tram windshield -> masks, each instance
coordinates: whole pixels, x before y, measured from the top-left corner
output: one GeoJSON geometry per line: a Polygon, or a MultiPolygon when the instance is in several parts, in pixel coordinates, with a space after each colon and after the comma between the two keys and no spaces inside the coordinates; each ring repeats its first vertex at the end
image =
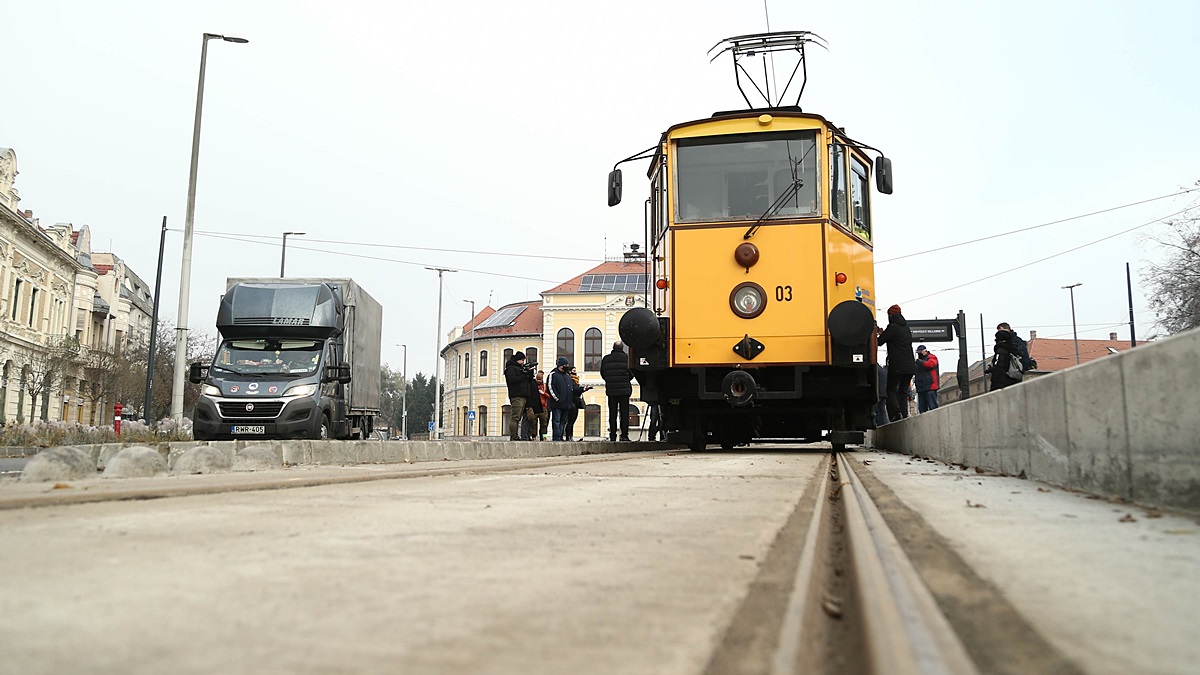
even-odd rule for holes
{"type": "Polygon", "coordinates": [[[770,212],[769,219],[820,215],[817,173],[816,131],[793,131],[745,134],[681,139],[677,140],[675,222],[697,222],[755,220],[770,212]]]}
{"type": "Polygon", "coordinates": [[[323,345],[322,341],[312,340],[247,339],[245,340],[229,340],[222,344],[214,360],[213,368],[242,374],[272,373],[309,374],[314,373],[319,363],[323,345]]]}

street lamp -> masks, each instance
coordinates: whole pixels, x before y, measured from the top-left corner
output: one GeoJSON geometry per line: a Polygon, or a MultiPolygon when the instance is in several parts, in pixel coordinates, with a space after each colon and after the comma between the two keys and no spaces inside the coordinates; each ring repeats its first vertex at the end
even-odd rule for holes
{"type": "MultiPolygon", "coordinates": [[[[475,350],[475,302],[472,300],[466,300],[471,306],[471,329],[470,344],[471,356],[468,357],[468,364],[471,359],[476,359],[475,350]]],[[[473,386],[476,372],[479,368],[477,359],[473,369],[469,369],[469,409],[472,414],[475,414],[475,409],[473,395],[473,386]]],[[[473,421],[468,415],[467,426],[467,435],[471,436],[473,432],[473,421]]]]}
{"type": "Polygon", "coordinates": [[[402,437],[408,441],[407,426],[407,405],[406,401],[407,385],[407,345],[401,345],[404,349],[402,361],[402,379],[404,386],[402,393],[402,437]]]}
{"type": "Polygon", "coordinates": [[[442,402],[442,394],[444,383],[444,373],[439,377],[439,365],[441,361],[442,299],[444,273],[452,273],[458,271],[453,269],[434,267],[426,267],[426,269],[437,272],[439,279],[436,348],[436,354],[434,376],[437,380],[433,413],[434,435],[430,440],[439,440],[441,435],[440,417],[442,402]]]}
{"type": "Polygon", "coordinates": [[[202,44],[191,156],[182,255],[179,307],[177,315],[177,329],[172,392],[171,416],[178,423],[182,423],[185,373],[187,356],[187,332],[193,231],[201,122],[207,47],[207,41],[214,39],[241,44],[249,42],[243,38],[204,33],[202,37],[202,44]]]}
{"type": "Polygon", "coordinates": [[[1073,297],[1073,288],[1083,285],[1081,282],[1070,285],[1061,287],[1064,289],[1068,289],[1070,294],[1071,302],[1072,323],[1074,339],[1075,360],[1077,366],[1080,362],[1080,357],[1076,324],[1075,307],[1073,297]]]}
{"type": "Polygon", "coordinates": [[[306,234],[305,232],[284,232],[282,236],[281,261],[280,278],[284,278],[285,274],[286,246],[287,237],[290,235],[295,236],[302,236],[306,234]]]}

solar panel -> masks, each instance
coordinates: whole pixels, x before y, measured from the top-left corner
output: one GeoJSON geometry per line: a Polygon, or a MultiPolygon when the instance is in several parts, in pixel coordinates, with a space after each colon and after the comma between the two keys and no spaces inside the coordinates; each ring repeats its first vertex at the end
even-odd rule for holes
{"type": "Polygon", "coordinates": [[[501,327],[506,327],[512,325],[517,317],[528,307],[522,304],[522,306],[510,307],[501,310],[491,316],[476,327],[478,329],[501,327]]]}
{"type": "Polygon", "coordinates": [[[581,278],[579,292],[619,292],[640,291],[645,288],[646,280],[646,274],[605,274],[601,275],[586,275],[581,278]]]}

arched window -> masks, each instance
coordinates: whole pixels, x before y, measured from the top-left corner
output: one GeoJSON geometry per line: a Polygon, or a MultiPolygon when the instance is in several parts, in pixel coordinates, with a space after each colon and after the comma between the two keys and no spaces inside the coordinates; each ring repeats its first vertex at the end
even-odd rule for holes
{"type": "Polygon", "coordinates": [[[585,343],[584,370],[598,372],[603,354],[603,336],[601,331],[597,328],[589,328],[585,333],[585,343]]]}
{"type": "Polygon", "coordinates": [[[488,352],[485,350],[480,352],[479,359],[479,378],[486,380],[488,377],[488,352]]]}
{"type": "Polygon", "coordinates": [[[477,435],[484,436],[488,436],[488,407],[485,405],[480,405],[478,410],[477,429],[477,435]]]}
{"type": "Polygon", "coordinates": [[[559,358],[566,358],[569,364],[575,365],[574,360],[575,349],[574,340],[574,334],[572,330],[568,328],[562,328],[557,332],[556,351],[556,360],[559,358]]]}
{"type": "Polygon", "coordinates": [[[525,350],[527,361],[527,363],[537,363],[538,359],[538,348],[534,347],[527,347],[525,350]]]}
{"type": "Polygon", "coordinates": [[[641,417],[640,410],[637,404],[631,402],[628,407],[628,413],[631,429],[635,429],[641,426],[641,417]]]}
{"type": "Polygon", "coordinates": [[[511,406],[507,404],[502,406],[501,413],[502,413],[498,435],[503,436],[507,436],[511,418],[511,406]]]}
{"type": "Polygon", "coordinates": [[[508,363],[511,361],[513,354],[513,349],[510,348],[503,351],[503,360],[500,366],[501,370],[507,367],[508,363]]]}
{"type": "Polygon", "coordinates": [[[463,372],[463,378],[465,379],[470,378],[471,374],[470,372],[471,364],[471,356],[470,352],[468,352],[463,354],[463,361],[464,365],[463,372]]]}

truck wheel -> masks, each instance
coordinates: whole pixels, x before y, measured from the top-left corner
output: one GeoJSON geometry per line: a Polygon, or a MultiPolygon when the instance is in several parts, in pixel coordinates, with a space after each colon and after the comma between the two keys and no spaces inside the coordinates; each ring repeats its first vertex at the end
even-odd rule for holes
{"type": "Polygon", "coordinates": [[[329,416],[326,412],[322,414],[321,425],[319,431],[319,438],[322,440],[327,440],[331,438],[330,430],[331,431],[329,416]]]}

